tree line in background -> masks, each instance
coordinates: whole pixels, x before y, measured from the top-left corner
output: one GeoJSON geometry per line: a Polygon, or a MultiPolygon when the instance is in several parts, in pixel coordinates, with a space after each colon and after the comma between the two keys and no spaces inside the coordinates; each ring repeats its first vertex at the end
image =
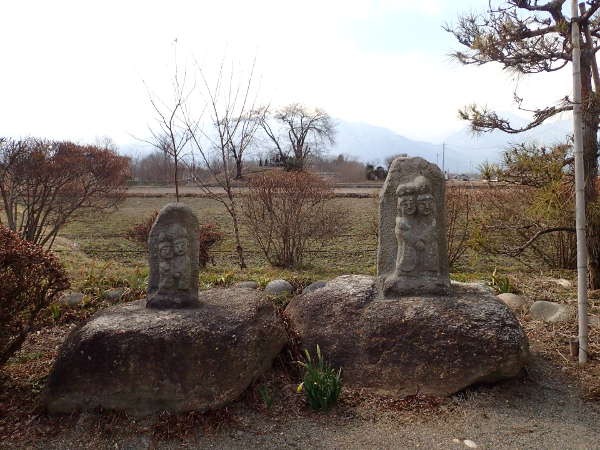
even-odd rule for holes
{"type": "MultiPolygon", "coordinates": [[[[351,156],[340,154],[336,156],[321,155],[313,157],[306,165],[307,171],[320,174],[339,182],[383,181],[387,175],[387,169],[382,166],[362,162],[351,156]]],[[[174,162],[162,152],[155,151],[147,155],[135,157],[131,159],[131,182],[135,184],[148,185],[171,185],[174,162]]],[[[273,154],[260,154],[249,157],[243,161],[243,176],[238,178],[232,174],[233,180],[237,183],[243,180],[249,175],[273,169],[285,170],[279,159],[273,154]]],[[[203,167],[196,165],[189,165],[179,169],[180,183],[193,186],[200,180],[210,183],[213,178],[212,172],[203,167]]],[[[223,164],[217,160],[213,160],[210,165],[217,175],[223,171],[223,164]]],[[[234,159],[230,159],[229,169],[235,165],[234,159]]]]}

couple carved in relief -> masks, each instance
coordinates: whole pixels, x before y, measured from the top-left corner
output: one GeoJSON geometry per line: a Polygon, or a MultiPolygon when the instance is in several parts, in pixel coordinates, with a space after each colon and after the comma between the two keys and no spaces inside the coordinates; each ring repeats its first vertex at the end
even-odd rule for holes
{"type": "Polygon", "coordinates": [[[437,234],[435,207],[435,200],[432,194],[430,185],[425,177],[418,175],[410,183],[399,184],[396,190],[397,198],[397,212],[395,232],[398,245],[395,276],[405,276],[413,273],[420,274],[432,273],[437,275],[439,264],[436,232],[437,234]]]}
{"type": "Polygon", "coordinates": [[[173,203],[165,206],[160,212],[150,232],[148,243],[150,270],[148,286],[148,300],[146,306],[150,308],[162,309],[179,308],[194,308],[200,306],[198,295],[198,241],[199,225],[196,217],[188,206],[180,203],[173,203]]]}
{"type": "Polygon", "coordinates": [[[417,295],[445,295],[450,289],[446,245],[444,195],[444,180],[441,172],[437,166],[421,158],[398,157],[392,163],[380,199],[380,218],[377,278],[377,287],[380,298],[394,298],[417,295]]]}

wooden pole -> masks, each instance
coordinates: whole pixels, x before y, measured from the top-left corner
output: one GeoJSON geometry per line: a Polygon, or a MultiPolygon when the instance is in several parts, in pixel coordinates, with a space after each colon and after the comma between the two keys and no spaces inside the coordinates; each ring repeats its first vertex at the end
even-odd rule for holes
{"type": "Polygon", "coordinates": [[[580,57],[581,59],[580,33],[578,20],[579,14],[577,0],[572,0],[571,8],[572,18],[572,55],[573,77],[573,122],[574,126],[575,170],[576,210],[577,261],[578,315],[579,364],[587,363],[588,337],[587,298],[587,264],[588,260],[586,238],[585,196],[584,189],[585,185],[583,155],[582,103],[580,57]]]}

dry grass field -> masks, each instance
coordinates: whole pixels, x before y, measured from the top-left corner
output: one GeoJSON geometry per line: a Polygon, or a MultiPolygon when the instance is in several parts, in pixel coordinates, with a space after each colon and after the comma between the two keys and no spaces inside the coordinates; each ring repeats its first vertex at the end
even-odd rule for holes
{"type": "MultiPolygon", "coordinates": [[[[250,236],[248,230],[242,228],[242,238],[249,268],[241,272],[237,265],[230,219],[222,205],[214,200],[198,197],[186,197],[181,200],[193,209],[202,224],[214,223],[218,225],[225,234],[225,239],[212,250],[215,265],[209,264],[205,272],[209,274],[231,273],[231,279],[252,279],[256,277],[301,276],[308,278],[330,278],[342,273],[363,273],[374,274],[377,242],[372,226],[376,204],[371,198],[342,198],[333,200],[347,209],[352,225],[348,233],[332,240],[321,248],[312,248],[304,266],[298,270],[290,271],[269,267],[263,255],[250,236]]],[[[63,245],[56,248],[57,252],[67,258],[76,258],[72,261],[67,260],[74,282],[81,280],[89,266],[78,264],[76,254],[94,259],[93,267],[107,265],[106,271],[113,276],[119,276],[119,272],[126,276],[134,270],[146,271],[146,254],[142,246],[125,238],[127,230],[169,202],[174,201],[171,196],[149,197],[132,197],[127,198],[119,210],[103,217],[90,217],[66,226],[61,233],[63,245]],[[72,247],[64,246],[65,241],[73,243],[79,251],[74,254],[72,247]]]]}

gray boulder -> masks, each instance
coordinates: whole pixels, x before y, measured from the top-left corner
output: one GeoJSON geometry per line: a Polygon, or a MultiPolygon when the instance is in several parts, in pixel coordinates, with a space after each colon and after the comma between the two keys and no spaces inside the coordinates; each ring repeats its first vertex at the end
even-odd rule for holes
{"type": "Polygon", "coordinates": [[[196,410],[201,411],[218,408],[237,399],[253,380],[265,372],[286,343],[287,337],[283,324],[271,303],[259,292],[246,289],[214,289],[202,292],[202,304],[199,308],[158,310],[146,308],[146,301],[142,300],[106,309],[93,316],[88,323],[74,330],[64,343],[48,381],[46,396],[47,409],[52,413],[66,413],[99,408],[124,411],[136,415],[147,415],[166,410],[173,412],[196,410]]]}
{"type": "Polygon", "coordinates": [[[535,301],[531,307],[529,312],[531,319],[547,322],[563,322],[569,320],[569,314],[568,307],[565,305],[553,302],[545,301],[535,301]]]}
{"type": "Polygon", "coordinates": [[[449,395],[477,382],[492,382],[517,375],[528,358],[528,340],[517,319],[509,308],[484,289],[475,285],[452,283],[452,295],[440,296],[403,297],[394,299],[378,299],[373,277],[347,274],[330,281],[321,289],[293,298],[285,311],[291,325],[299,334],[303,348],[313,351],[317,344],[334,367],[341,367],[344,381],[347,385],[390,395],[403,396],[419,393],[431,395],[449,395]]]}
{"type": "Polygon", "coordinates": [[[233,285],[233,287],[243,288],[256,289],[258,288],[258,283],[255,281],[241,281],[243,282],[238,282],[233,285]]]}
{"type": "Polygon", "coordinates": [[[273,295],[280,295],[290,293],[293,291],[293,287],[288,281],[284,280],[272,280],[266,285],[265,289],[265,293],[273,295]]]}
{"type": "Polygon", "coordinates": [[[303,289],[302,293],[304,294],[315,291],[315,290],[323,288],[326,284],[326,281],[315,281],[310,284],[303,289]]]}
{"type": "Polygon", "coordinates": [[[526,299],[518,295],[511,293],[504,293],[497,295],[497,298],[507,305],[510,309],[514,311],[518,311],[524,308],[526,304],[526,299]]]}
{"type": "Polygon", "coordinates": [[[83,293],[77,292],[69,292],[62,295],[59,300],[61,303],[67,306],[76,306],[78,305],[84,300],[85,296],[83,293]]]}

